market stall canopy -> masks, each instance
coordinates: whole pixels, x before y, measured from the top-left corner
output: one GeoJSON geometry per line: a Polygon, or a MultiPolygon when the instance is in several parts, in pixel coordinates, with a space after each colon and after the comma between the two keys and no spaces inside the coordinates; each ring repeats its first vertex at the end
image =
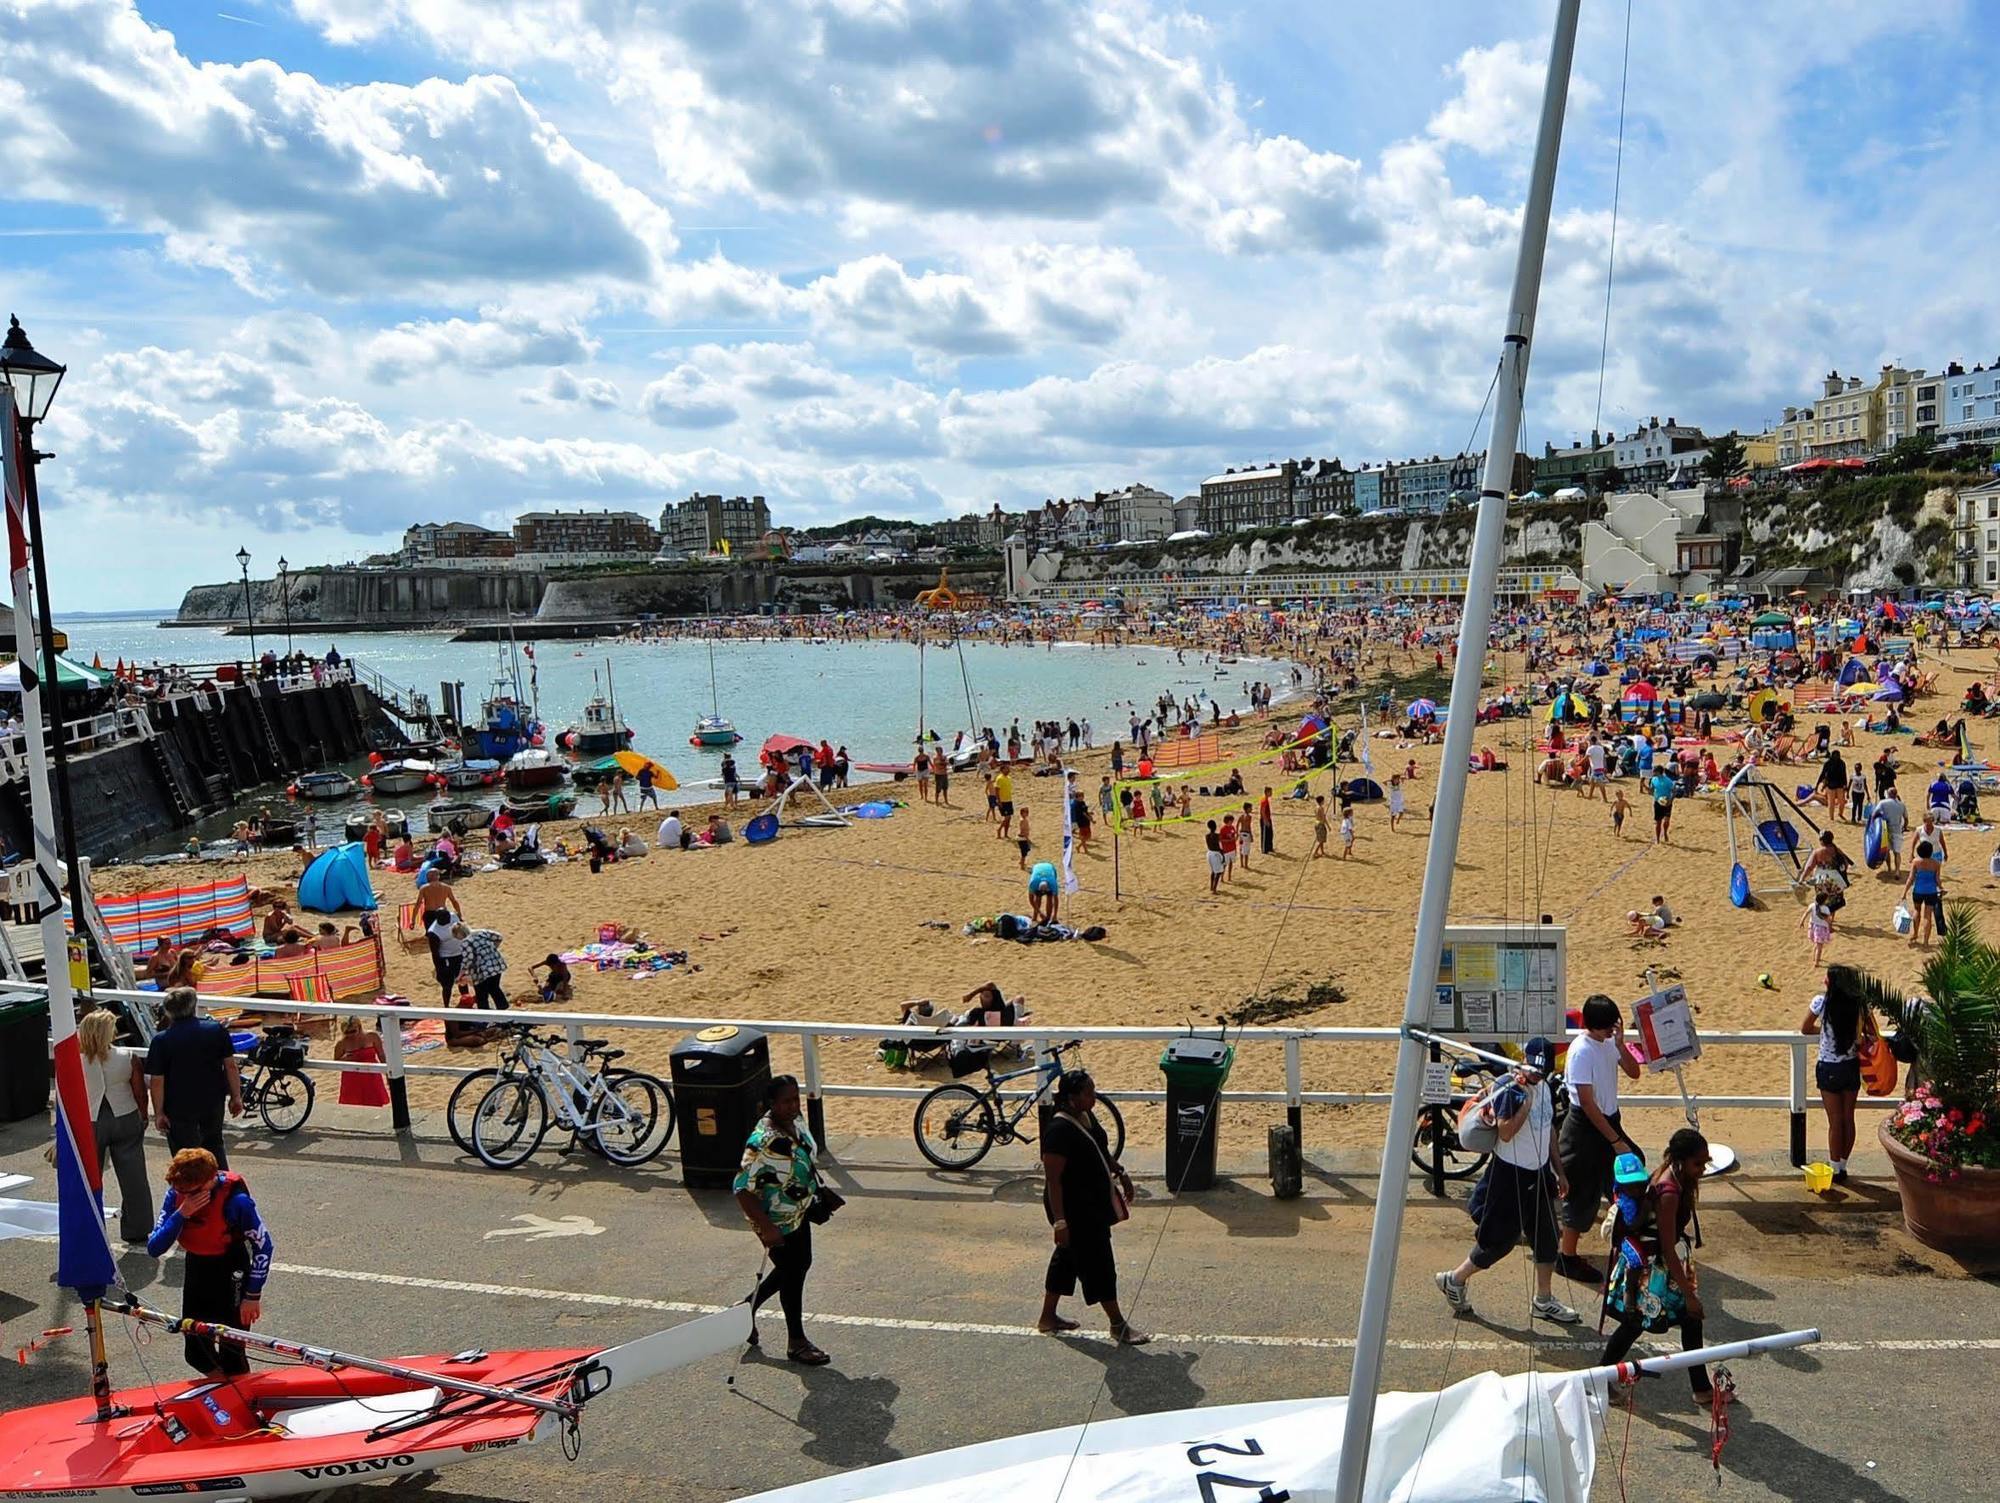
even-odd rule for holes
{"type": "MultiPolygon", "coordinates": [[[[65,688],[97,688],[108,684],[113,676],[108,672],[98,672],[58,655],[55,660],[58,685],[65,688]]],[[[21,692],[20,664],[17,660],[0,668],[0,692],[21,692]]]]}

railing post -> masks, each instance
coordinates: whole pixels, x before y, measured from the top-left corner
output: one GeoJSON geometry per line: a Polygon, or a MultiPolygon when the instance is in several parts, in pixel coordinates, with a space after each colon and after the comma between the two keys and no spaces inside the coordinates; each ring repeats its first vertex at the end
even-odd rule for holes
{"type": "Polygon", "coordinates": [[[386,1009],[388,1026],[381,1031],[392,1119],[392,1130],[398,1133],[408,1133],[412,1126],[405,1075],[405,1064],[401,1039],[401,1017],[394,1009],[386,1009]]]}
{"type": "Polygon", "coordinates": [[[821,1070],[816,1035],[809,1032],[801,1034],[804,1082],[809,1128],[815,1141],[824,1152],[825,1140],[824,1102],[822,1097],[821,1070]]]}
{"type": "Polygon", "coordinates": [[[1302,1094],[1301,1041],[1294,1036],[1284,1039],[1285,1088],[1287,1097],[1287,1118],[1293,1134],[1294,1144],[1302,1154],[1302,1094]]]}
{"type": "Polygon", "coordinates": [[[571,1023],[565,1026],[568,1052],[572,1060],[581,1060],[583,1053],[583,1033],[581,1024],[571,1023]]]}
{"type": "Polygon", "coordinates": [[[1806,1111],[1807,1107],[1806,1045],[1802,1037],[1800,1041],[1790,1045],[1789,1128],[1789,1140],[1791,1163],[1796,1167],[1803,1167],[1807,1161],[1806,1111]]]}
{"type": "MultiPolygon", "coordinates": [[[[1431,1136],[1431,1169],[1429,1178],[1430,1192],[1437,1197],[1443,1197],[1445,1193],[1442,1116],[1433,1118],[1433,1130],[1431,1136]]],[[[1439,1044],[1433,1040],[1429,1045],[1428,1058],[1433,1063],[1441,1062],[1443,1057],[1439,1044]]],[[[1448,1106],[1428,1109],[1437,1113],[1449,1113],[1452,1109],[1448,1106]]]]}

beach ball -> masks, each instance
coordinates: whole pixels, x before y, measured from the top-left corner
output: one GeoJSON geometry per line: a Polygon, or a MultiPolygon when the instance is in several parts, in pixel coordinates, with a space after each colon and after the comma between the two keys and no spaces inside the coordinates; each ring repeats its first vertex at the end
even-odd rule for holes
{"type": "Polygon", "coordinates": [[[1773,983],[1772,978],[1769,972],[1759,973],[1758,979],[1759,986],[1765,989],[1773,989],[1773,983]]]}

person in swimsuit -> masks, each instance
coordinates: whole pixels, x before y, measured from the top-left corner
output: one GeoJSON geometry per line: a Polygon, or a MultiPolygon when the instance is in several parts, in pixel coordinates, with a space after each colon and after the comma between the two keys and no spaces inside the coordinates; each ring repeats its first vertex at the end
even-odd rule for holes
{"type": "Polygon", "coordinates": [[[1031,869],[1027,885],[1032,919],[1036,924],[1057,922],[1059,906],[1059,883],[1055,864],[1041,860],[1031,869]]]}

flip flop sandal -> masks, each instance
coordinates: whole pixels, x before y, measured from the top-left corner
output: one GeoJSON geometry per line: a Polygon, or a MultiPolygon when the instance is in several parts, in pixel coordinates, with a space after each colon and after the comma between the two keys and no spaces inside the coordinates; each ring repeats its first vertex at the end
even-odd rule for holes
{"type": "Polygon", "coordinates": [[[816,1367],[827,1365],[831,1359],[825,1352],[810,1344],[792,1348],[787,1352],[787,1360],[799,1365],[816,1367]]]}

